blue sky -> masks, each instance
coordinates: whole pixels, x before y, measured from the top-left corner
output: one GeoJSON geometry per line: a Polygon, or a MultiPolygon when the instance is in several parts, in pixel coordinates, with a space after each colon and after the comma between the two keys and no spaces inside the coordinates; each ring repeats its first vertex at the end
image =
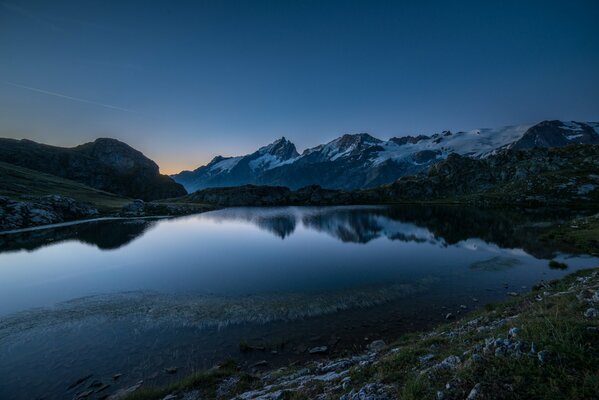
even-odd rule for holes
{"type": "Polygon", "coordinates": [[[0,0],[0,136],[32,139],[55,145],[75,145],[104,135],[124,140],[158,162],[165,173],[197,167],[218,154],[231,155],[249,152],[283,135],[295,142],[300,151],[346,133],[367,132],[381,138],[404,135],[535,122],[545,119],[599,120],[599,2],[595,1],[274,1],[32,1],[0,0]]]}

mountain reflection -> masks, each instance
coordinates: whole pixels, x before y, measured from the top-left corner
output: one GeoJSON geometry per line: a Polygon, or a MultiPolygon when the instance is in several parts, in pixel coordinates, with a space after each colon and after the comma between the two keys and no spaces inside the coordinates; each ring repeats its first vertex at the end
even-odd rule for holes
{"type": "MultiPolygon", "coordinates": [[[[477,238],[504,248],[521,248],[538,257],[549,258],[557,250],[539,239],[541,228],[573,217],[573,213],[566,210],[494,210],[449,206],[428,206],[407,205],[394,207],[372,206],[249,208],[231,208],[205,213],[193,218],[221,222],[239,221],[251,224],[282,239],[289,238],[299,227],[326,234],[344,243],[367,243],[382,237],[398,241],[420,243],[435,243],[443,246],[452,245],[467,239],[477,238]]],[[[135,219],[125,220],[98,221],[56,228],[37,230],[15,234],[0,235],[0,252],[20,250],[32,250],[55,243],[74,240],[93,245],[103,250],[111,250],[127,245],[156,224],[157,220],[135,219]]]]}
{"type": "Polygon", "coordinates": [[[425,243],[436,243],[440,245],[452,245],[464,240],[477,238],[504,248],[521,248],[538,257],[547,258],[551,257],[556,249],[541,240],[539,234],[542,228],[552,224],[569,220],[575,216],[572,211],[564,209],[478,209],[473,207],[404,205],[392,207],[295,207],[273,208],[236,208],[217,211],[205,214],[201,217],[223,222],[233,220],[249,222],[261,229],[284,239],[290,236],[300,225],[308,229],[327,234],[343,242],[354,243],[366,243],[381,237],[404,242],[425,243]]]}
{"type": "Polygon", "coordinates": [[[156,224],[157,220],[137,219],[119,220],[95,221],[79,224],[53,228],[35,230],[12,234],[0,235],[0,252],[23,250],[32,251],[41,247],[67,241],[77,241],[95,246],[102,250],[114,250],[126,245],[142,235],[149,229],[156,224]]]}

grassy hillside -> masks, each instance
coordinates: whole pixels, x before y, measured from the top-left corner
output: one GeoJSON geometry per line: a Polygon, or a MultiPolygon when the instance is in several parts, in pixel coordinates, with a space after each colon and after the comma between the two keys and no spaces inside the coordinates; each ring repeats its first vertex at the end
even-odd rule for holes
{"type": "Polygon", "coordinates": [[[123,197],[89,187],[80,183],[66,179],[6,163],[0,162],[0,196],[5,196],[17,200],[22,200],[29,196],[41,196],[55,194],[71,197],[79,201],[93,203],[101,213],[108,213],[118,211],[131,200],[123,197]]]}

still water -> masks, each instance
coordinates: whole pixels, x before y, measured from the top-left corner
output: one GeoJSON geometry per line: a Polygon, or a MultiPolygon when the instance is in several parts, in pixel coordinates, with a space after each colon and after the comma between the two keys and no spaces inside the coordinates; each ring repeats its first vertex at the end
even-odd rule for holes
{"type": "Polygon", "coordinates": [[[111,388],[90,398],[98,398],[143,379],[146,384],[159,384],[232,357],[248,369],[258,360],[267,359],[271,367],[309,358],[308,348],[327,345],[330,357],[361,349],[373,339],[392,340],[403,332],[425,328],[443,320],[446,312],[459,313],[461,304],[471,309],[506,297],[508,291],[525,292],[535,283],[598,264],[598,259],[559,253],[537,239],[539,229],[568,215],[555,211],[486,211],[469,208],[408,206],[404,207],[335,207],[231,208],[178,219],[102,221],[0,236],[0,399],[71,398],[87,384],[68,390],[71,383],[89,374],[111,388]],[[569,264],[568,270],[552,270],[547,265],[552,257],[569,264]],[[241,353],[240,342],[265,349],[241,353]],[[124,375],[117,382],[111,378],[116,372],[124,375]],[[166,374],[167,368],[177,368],[177,374],[166,374]]]}

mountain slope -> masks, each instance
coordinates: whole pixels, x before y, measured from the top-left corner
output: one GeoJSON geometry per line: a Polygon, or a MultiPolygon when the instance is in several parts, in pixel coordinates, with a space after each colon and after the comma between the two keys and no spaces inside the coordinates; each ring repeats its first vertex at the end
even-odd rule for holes
{"type": "Polygon", "coordinates": [[[58,195],[66,197],[70,197],[79,201],[93,204],[100,212],[115,212],[120,210],[130,199],[96,189],[74,181],[11,164],[0,162],[0,195],[15,200],[28,200],[32,198],[37,198],[50,195],[58,195]]]}
{"type": "Polygon", "coordinates": [[[144,155],[126,144],[114,139],[101,138],[89,143],[72,148],[65,148],[37,143],[29,140],[0,139],[0,161],[69,179],[94,188],[128,197],[150,200],[180,196],[186,194],[184,188],[165,175],[160,175],[158,166],[144,155]]]}
{"type": "Polygon", "coordinates": [[[414,176],[403,177],[391,184],[368,191],[374,196],[384,201],[445,201],[517,204],[569,204],[576,203],[599,204],[599,145],[589,145],[577,144],[557,148],[511,149],[485,158],[475,159],[454,154],[431,167],[427,172],[414,176]]]}
{"type": "Polygon", "coordinates": [[[526,149],[538,147],[557,147],[572,144],[599,144],[599,124],[557,121],[544,121],[533,126],[526,125],[456,132],[445,131],[431,136],[422,135],[393,138],[383,141],[364,133],[343,136],[328,143],[311,148],[298,155],[293,144],[284,138],[247,156],[225,158],[217,157],[209,164],[194,171],[185,171],[172,177],[190,192],[205,188],[235,186],[249,184],[284,186],[294,189],[309,185],[316,185],[336,189],[349,189],[370,188],[390,183],[403,176],[416,174],[445,159],[452,153],[475,159],[484,158],[508,149],[526,149]],[[281,146],[282,139],[287,152],[280,156],[268,155],[270,147],[281,146]],[[258,164],[262,168],[251,168],[252,162],[262,156],[270,162],[258,164]]]}

